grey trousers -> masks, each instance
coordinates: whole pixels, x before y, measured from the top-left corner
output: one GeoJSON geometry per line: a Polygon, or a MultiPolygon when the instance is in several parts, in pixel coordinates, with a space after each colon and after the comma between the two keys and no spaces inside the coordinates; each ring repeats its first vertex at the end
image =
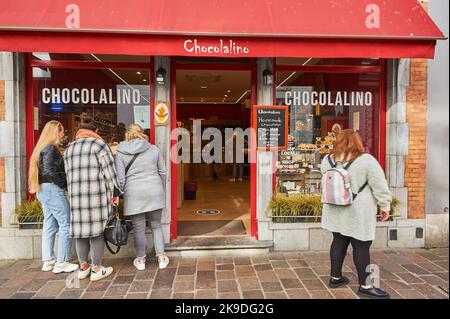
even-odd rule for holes
{"type": "Polygon", "coordinates": [[[138,257],[146,257],[146,250],[147,242],[145,233],[146,229],[146,216],[150,223],[153,235],[154,244],[156,255],[157,256],[164,254],[164,240],[162,231],[161,222],[162,209],[158,209],[158,210],[130,216],[133,225],[134,237],[134,243],[136,252],[138,257]]]}
{"type": "Polygon", "coordinates": [[[84,263],[88,263],[88,257],[89,251],[91,254],[92,264],[96,266],[101,266],[104,253],[104,239],[102,235],[97,237],[87,238],[79,238],[75,239],[76,250],[80,264],[84,263]]]}

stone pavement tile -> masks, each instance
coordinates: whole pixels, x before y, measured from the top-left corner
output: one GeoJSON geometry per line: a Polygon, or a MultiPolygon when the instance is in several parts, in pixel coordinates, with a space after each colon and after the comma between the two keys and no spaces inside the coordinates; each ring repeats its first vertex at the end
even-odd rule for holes
{"type": "Polygon", "coordinates": [[[327,289],[325,285],[323,284],[321,280],[317,279],[303,279],[305,280],[301,280],[306,289],[310,292],[314,290],[325,290],[327,289]]]}
{"type": "Polygon", "coordinates": [[[254,277],[244,277],[238,278],[238,280],[240,287],[242,291],[247,290],[261,289],[261,287],[259,281],[256,276],[254,277]]]}
{"type": "MultiPolygon", "coordinates": [[[[87,291],[106,291],[111,284],[112,281],[106,280],[99,280],[101,281],[91,282],[90,283],[88,287],[87,286],[87,291]]],[[[87,278],[86,281],[88,281],[87,278]]]]}
{"type": "Polygon", "coordinates": [[[418,291],[414,289],[408,289],[406,290],[397,290],[397,291],[400,295],[406,299],[426,299],[426,297],[418,291]]]}
{"type": "Polygon", "coordinates": [[[129,283],[128,285],[117,285],[115,286],[113,285],[109,287],[105,294],[105,297],[109,297],[124,296],[126,295],[130,287],[129,283]]]}
{"type": "Polygon", "coordinates": [[[278,282],[261,282],[261,286],[262,286],[264,292],[271,292],[282,291],[283,289],[280,283],[278,282]]]}
{"type": "Polygon", "coordinates": [[[260,264],[254,265],[254,269],[257,271],[273,270],[271,269],[273,269],[272,265],[268,263],[269,264],[260,264]]]}
{"type": "Polygon", "coordinates": [[[262,291],[258,289],[256,290],[246,290],[242,291],[243,297],[245,299],[264,299],[264,295],[262,291]]]}
{"type": "Polygon", "coordinates": [[[180,282],[175,282],[174,287],[173,289],[174,293],[191,292],[195,291],[194,290],[195,282],[193,281],[184,281],[180,282]]]}
{"type": "Polygon", "coordinates": [[[395,274],[386,269],[381,266],[379,266],[380,274],[380,276],[382,279],[397,280],[400,278],[395,274]]]}
{"type": "Polygon", "coordinates": [[[215,299],[217,298],[217,294],[216,290],[212,289],[209,289],[205,290],[197,290],[196,294],[195,295],[195,299],[215,299]]]}
{"type": "Polygon", "coordinates": [[[398,273],[407,271],[407,269],[398,264],[393,262],[389,260],[387,260],[379,267],[393,273],[398,273]]]}
{"type": "Polygon", "coordinates": [[[334,299],[333,295],[328,291],[324,290],[312,290],[314,291],[310,291],[311,297],[313,299],[334,299]]]}
{"type": "Polygon", "coordinates": [[[219,293],[219,299],[240,299],[241,297],[239,293],[240,292],[227,292],[225,293],[219,293]]]}
{"type": "Polygon", "coordinates": [[[195,266],[190,265],[192,266],[179,266],[178,268],[177,275],[194,275],[196,271],[196,266],[194,265],[195,266]]]}
{"type": "Polygon", "coordinates": [[[258,255],[256,256],[251,256],[252,263],[255,265],[260,264],[269,264],[269,260],[268,257],[262,255],[258,255]]]}
{"type": "Polygon", "coordinates": [[[302,279],[317,279],[317,275],[309,268],[295,268],[294,270],[299,278],[302,279]]]}
{"type": "Polygon", "coordinates": [[[447,248],[437,248],[430,250],[435,254],[439,256],[444,256],[448,257],[449,255],[449,249],[447,248]]]}
{"type": "Polygon", "coordinates": [[[148,281],[141,280],[139,281],[134,281],[131,285],[130,290],[129,288],[129,293],[141,293],[143,292],[148,293],[151,289],[153,282],[152,280],[146,280],[148,281]]]}
{"type": "Polygon", "coordinates": [[[115,269],[115,273],[116,271],[118,276],[130,275],[134,275],[137,273],[137,269],[131,264],[126,264],[122,266],[118,271],[116,270],[115,269]]]}
{"type": "Polygon", "coordinates": [[[205,261],[201,260],[203,261],[198,261],[197,266],[197,270],[215,270],[215,262],[214,260],[210,261],[205,261]]]}
{"type": "Polygon", "coordinates": [[[113,285],[126,284],[131,284],[133,281],[135,277],[135,275],[132,275],[120,276],[119,275],[115,277],[113,281],[113,285]]]}
{"type": "Polygon", "coordinates": [[[10,299],[32,299],[35,294],[35,292],[17,292],[15,293],[8,298],[10,299]]]}
{"type": "Polygon", "coordinates": [[[403,290],[408,289],[413,289],[412,287],[405,283],[399,280],[391,280],[387,279],[389,280],[384,280],[384,283],[390,287],[396,290],[401,289],[403,290]]]}
{"type": "Polygon", "coordinates": [[[287,269],[281,268],[279,269],[275,269],[275,272],[278,277],[278,278],[283,279],[296,279],[297,277],[296,273],[291,269],[287,269]]]}
{"type": "Polygon", "coordinates": [[[128,299],[146,299],[146,298],[148,294],[149,293],[128,293],[125,298],[128,299]]]}
{"type": "Polygon", "coordinates": [[[295,279],[288,278],[284,279],[280,279],[281,283],[285,290],[286,289],[303,288],[303,286],[300,281],[301,280],[295,279]]]}
{"type": "Polygon", "coordinates": [[[285,259],[303,259],[303,253],[299,252],[286,252],[285,254],[284,252],[285,259]]]}
{"type": "Polygon", "coordinates": [[[443,261],[435,261],[434,264],[435,264],[447,271],[449,270],[449,261],[447,260],[443,261]]]}
{"type": "MultiPolygon", "coordinates": [[[[356,284],[358,283],[358,279],[356,274],[352,272],[343,272],[342,274],[349,279],[350,283],[354,283],[356,284]]],[[[328,274],[328,279],[326,280],[327,284],[329,280],[329,276],[328,274]]]]}
{"type": "Polygon", "coordinates": [[[234,264],[230,263],[231,264],[216,264],[216,269],[219,270],[233,270],[234,268],[234,264]]]}
{"type": "Polygon", "coordinates": [[[403,264],[402,267],[413,273],[419,275],[428,274],[431,273],[427,270],[421,267],[416,264],[403,264]]]}
{"type": "Polygon", "coordinates": [[[274,282],[278,282],[278,278],[274,270],[268,270],[266,271],[261,271],[257,272],[257,275],[261,282],[264,281],[264,282],[268,282],[272,281],[274,282]]]}
{"type": "Polygon", "coordinates": [[[20,288],[19,291],[24,292],[28,292],[37,291],[43,287],[47,281],[48,280],[40,279],[33,279],[20,288]]]}
{"type": "Polygon", "coordinates": [[[431,252],[425,252],[419,251],[414,254],[422,257],[430,261],[435,261],[444,260],[448,257],[434,253],[430,251],[431,252]]]}
{"type": "Polygon", "coordinates": [[[448,281],[446,281],[439,277],[435,275],[421,275],[420,278],[424,280],[427,283],[433,286],[448,286],[448,281]]]}
{"type": "Polygon", "coordinates": [[[207,270],[209,271],[199,271],[197,272],[197,276],[195,284],[196,289],[215,289],[216,287],[216,275],[215,271],[211,271],[207,270]]]}
{"type": "MultiPolygon", "coordinates": [[[[177,268],[179,266],[180,260],[181,258],[176,256],[172,256],[171,255],[169,264],[167,268],[177,268]]],[[[158,264],[155,258],[155,266],[159,265],[158,264]]],[[[155,271],[157,268],[158,267],[155,267],[155,271]]]]}
{"type": "Polygon", "coordinates": [[[402,280],[408,284],[417,283],[422,283],[424,282],[420,277],[408,272],[404,273],[397,273],[396,275],[402,279],[402,280]]]}
{"type": "Polygon", "coordinates": [[[0,286],[1,288],[2,284],[8,281],[8,279],[0,279],[0,286]]]}
{"type": "Polygon", "coordinates": [[[288,297],[285,292],[281,291],[277,292],[266,292],[266,298],[269,299],[287,299],[288,297]]]}
{"type": "Polygon", "coordinates": [[[250,257],[234,257],[234,264],[237,265],[251,265],[252,263],[250,257]]]}
{"type": "Polygon", "coordinates": [[[448,285],[449,279],[449,272],[436,272],[438,273],[433,273],[438,276],[447,282],[448,285]]]}
{"type": "Polygon", "coordinates": [[[435,288],[430,285],[426,284],[412,284],[411,286],[422,294],[428,298],[433,299],[448,299],[448,295],[444,295],[444,293],[435,288]]]}
{"type": "Polygon", "coordinates": [[[226,270],[222,271],[216,271],[216,274],[217,280],[234,279],[236,278],[234,271],[230,270],[226,270]]]}
{"type": "Polygon", "coordinates": [[[112,296],[108,296],[106,295],[101,299],[124,299],[125,297],[125,295],[112,296]]]}
{"type": "Polygon", "coordinates": [[[217,266],[217,264],[233,264],[234,260],[233,261],[233,257],[218,256],[215,260],[217,266]]]}
{"type": "Polygon", "coordinates": [[[308,267],[308,265],[304,259],[289,259],[288,262],[289,263],[291,267],[295,268],[300,267],[308,267]]]}
{"type": "Polygon", "coordinates": [[[182,257],[179,261],[178,267],[179,266],[195,266],[197,263],[197,258],[182,257]]]}
{"type": "Polygon", "coordinates": [[[155,290],[152,290],[149,297],[151,299],[170,299],[172,292],[172,290],[170,289],[159,289],[155,290]]]}
{"type": "Polygon", "coordinates": [[[235,272],[237,277],[246,277],[255,276],[256,274],[254,269],[253,266],[249,265],[251,266],[236,266],[235,268],[235,272]]]}
{"type": "Polygon", "coordinates": [[[286,260],[272,260],[271,263],[274,269],[275,268],[290,268],[290,266],[286,260]]]}
{"type": "Polygon", "coordinates": [[[138,271],[136,274],[135,280],[150,280],[154,279],[154,278],[156,274],[156,270],[149,270],[147,269],[143,271],[138,271]]]}
{"type": "Polygon", "coordinates": [[[321,276],[329,276],[330,274],[330,267],[324,266],[316,266],[311,269],[318,275],[321,276]]]}
{"type": "MultiPolygon", "coordinates": [[[[381,279],[380,288],[380,289],[384,290],[390,294],[391,299],[404,299],[402,296],[397,293],[397,291],[388,285],[382,280],[381,279]]],[[[360,296],[362,300],[364,298],[360,296]]]]}
{"type": "Polygon", "coordinates": [[[63,290],[57,297],[57,299],[79,299],[82,295],[84,291],[85,290],[79,289],[75,289],[73,290],[63,290]]]}
{"type": "Polygon", "coordinates": [[[172,295],[172,299],[194,299],[195,295],[192,291],[192,293],[188,293],[184,292],[185,293],[175,293],[172,295]]]}
{"type": "Polygon", "coordinates": [[[234,292],[238,292],[238,288],[237,284],[235,280],[221,280],[217,282],[218,288],[218,292],[221,293],[234,292]]]}
{"type": "Polygon", "coordinates": [[[195,280],[196,276],[195,274],[191,275],[176,275],[175,277],[175,281],[191,281],[195,280]]]}
{"type": "Polygon", "coordinates": [[[417,265],[424,269],[428,270],[430,272],[438,272],[445,271],[446,269],[435,264],[436,263],[429,262],[425,262],[427,263],[417,263],[417,265]]]}
{"type": "Polygon", "coordinates": [[[87,291],[80,297],[83,299],[101,299],[103,296],[105,292],[103,291],[87,291]]]}
{"type": "Polygon", "coordinates": [[[7,281],[2,285],[2,288],[10,288],[16,290],[20,290],[20,288],[28,284],[32,279],[30,278],[20,278],[14,277],[7,281]]]}
{"type": "Polygon", "coordinates": [[[158,271],[155,277],[153,287],[152,289],[171,289],[172,287],[175,276],[176,269],[174,268],[167,268],[163,270],[158,270],[158,271]]]}
{"type": "Polygon", "coordinates": [[[290,299],[310,299],[311,297],[309,293],[304,289],[287,289],[286,292],[287,294],[290,299]]]}
{"type": "Polygon", "coordinates": [[[274,252],[270,253],[268,257],[270,261],[275,260],[285,260],[286,258],[284,254],[285,253],[277,252],[274,252]]]}
{"type": "Polygon", "coordinates": [[[61,280],[57,281],[48,281],[40,290],[36,295],[35,297],[38,298],[54,298],[65,288],[66,284],[64,280],[61,280]]]}
{"type": "Polygon", "coordinates": [[[354,293],[352,289],[348,288],[344,288],[342,289],[330,289],[331,294],[337,299],[359,299],[359,297],[354,293]]]}

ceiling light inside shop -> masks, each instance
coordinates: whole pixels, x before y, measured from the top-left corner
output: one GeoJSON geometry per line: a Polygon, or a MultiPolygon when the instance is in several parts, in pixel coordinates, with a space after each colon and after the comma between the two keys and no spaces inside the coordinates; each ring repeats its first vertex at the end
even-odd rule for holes
{"type": "Polygon", "coordinates": [[[32,55],[37,58],[43,61],[51,61],[51,59],[49,53],[39,52],[33,52],[32,55]]]}
{"type": "Polygon", "coordinates": [[[139,71],[137,71],[136,74],[141,75],[141,72],[139,71]]]}
{"type": "Polygon", "coordinates": [[[201,86],[201,89],[207,89],[207,86],[201,86]]]}

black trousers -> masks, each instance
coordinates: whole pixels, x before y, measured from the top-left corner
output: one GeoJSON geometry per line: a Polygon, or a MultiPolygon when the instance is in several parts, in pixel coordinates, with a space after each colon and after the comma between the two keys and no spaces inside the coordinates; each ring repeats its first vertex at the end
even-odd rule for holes
{"type": "Polygon", "coordinates": [[[353,258],[356,268],[358,276],[359,285],[365,285],[367,276],[371,273],[365,271],[370,262],[370,255],[369,251],[372,241],[361,241],[354,238],[342,235],[342,234],[333,232],[333,240],[330,251],[331,265],[331,276],[337,278],[342,277],[342,268],[349,244],[351,244],[353,249],[353,258]]]}

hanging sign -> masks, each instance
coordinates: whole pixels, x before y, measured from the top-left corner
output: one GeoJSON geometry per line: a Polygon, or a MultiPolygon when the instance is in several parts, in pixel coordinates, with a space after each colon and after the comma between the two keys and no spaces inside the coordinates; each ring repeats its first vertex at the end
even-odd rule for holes
{"type": "Polygon", "coordinates": [[[256,132],[257,138],[257,150],[264,150],[268,151],[277,150],[286,150],[288,146],[288,106],[260,106],[258,105],[253,107],[253,127],[256,132]]]}
{"type": "Polygon", "coordinates": [[[154,111],[155,125],[160,125],[160,126],[164,125],[168,125],[169,119],[169,111],[168,102],[166,101],[157,101],[154,111]]]}

